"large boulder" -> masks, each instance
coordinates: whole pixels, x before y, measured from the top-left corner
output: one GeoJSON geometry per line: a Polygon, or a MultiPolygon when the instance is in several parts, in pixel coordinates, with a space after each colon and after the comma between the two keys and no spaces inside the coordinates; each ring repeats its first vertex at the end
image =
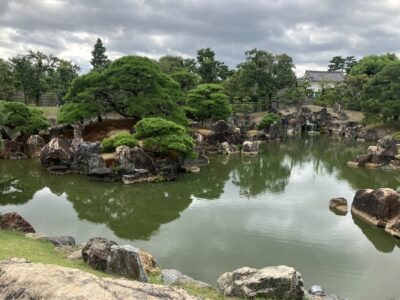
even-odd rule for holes
{"type": "Polygon", "coordinates": [[[165,158],[163,159],[159,159],[154,162],[157,170],[157,173],[163,180],[168,181],[172,181],[176,180],[180,167],[180,163],[176,160],[171,158],[165,158]]]}
{"type": "Polygon", "coordinates": [[[156,171],[156,167],[153,161],[142,149],[137,147],[133,148],[126,146],[119,146],[116,150],[115,165],[121,175],[134,174],[137,169],[146,170],[151,174],[154,174],[156,171]]]}
{"type": "Polygon", "coordinates": [[[129,245],[122,246],[113,245],[111,248],[111,252],[110,256],[107,260],[107,265],[106,272],[111,274],[115,274],[143,282],[148,282],[148,278],[145,271],[141,261],[139,249],[129,245]]]}
{"type": "Polygon", "coordinates": [[[221,120],[213,124],[213,125],[211,134],[207,135],[206,139],[208,144],[213,145],[215,145],[220,144],[224,142],[228,142],[230,144],[234,144],[236,145],[241,143],[241,138],[240,131],[239,131],[232,127],[228,125],[225,121],[221,120]]]}
{"type": "Polygon", "coordinates": [[[352,213],[373,224],[377,226],[384,226],[389,223],[400,217],[400,196],[395,190],[387,188],[381,188],[376,190],[366,189],[358,190],[355,195],[352,205],[352,213]]]}
{"type": "Polygon", "coordinates": [[[115,242],[104,238],[91,238],[85,245],[82,249],[82,256],[83,260],[89,264],[92,268],[105,272],[107,269],[107,264],[108,258],[111,254],[111,247],[117,245],[115,242]]]}
{"type": "Polygon", "coordinates": [[[68,142],[61,138],[53,138],[49,143],[44,146],[40,154],[41,165],[45,168],[57,167],[62,166],[70,169],[73,157],[73,153],[68,142]]]}
{"type": "Polygon", "coordinates": [[[100,155],[100,142],[89,143],[91,142],[82,142],[76,145],[73,149],[73,157],[71,166],[74,171],[80,173],[85,174],[89,174],[93,170],[105,167],[105,163],[103,159],[100,155]]]}
{"type": "Polygon", "coordinates": [[[8,213],[1,215],[0,216],[0,229],[7,230],[13,230],[22,232],[27,233],[35,233],[35,231],[31,224],[28,222],[16,212],[10,212],[12,213],[8,213]]]}
{"type": "Polygon", "coordinates": [[[259,142],[255,141],[245,141],[242,146],[242,155],[254,155],[258,154],[259,146],[259,142]]]}
{"type": "Polygon", "coordinates": [[[285,266],[273,266],[260,269],[255,269],[247,267],[241,268],[231,272],[225,273],[217,279],[218,286],[224,294],[226,296],[248,298],[256,298],[254,297],[277,299],[303,299],[304,293],[304,284],[301,274],[291,267],[285,266]]]}
{"type": "Polygon", "coordinates": [[[142,282],[123,279],[100,278],[92,274],[87,273],[80,270],[51,265],[29,263],[28,261],[14,259],[0,262],[0,299],[40,299],[71,300],[75,299],[86,300],[96,299],[97,300],[114,300],[171,299],[190,300],[199,298],[190,295],[181,289],[167,286],[147,284],[142,282]]]}
{"type": "Polygon", "coordinates": [[[218,152],[222,154],[230,155],[231,154],[235,154],[239,153],[239,149],[236,145],[232,144],[227,143],[229,142],[224,142],[219,145],[219,149],[218,152]]]}
{"type": "Polygon", "coordinates": [[[46,144],[44,139],[41,136],[37,135],[31,135],[27,141],[26,140],[25,148],[25,152],[29,157],[36,158],[40,157],[40,154],[42,149],[45,145],[46,144]]]}
{"type": "Polygon", "coordinates": [[[382,154],[388,155],[395,156],[399,153],[398,152],[397,144],[394,138],[389,135],[388,135],[379,140],[377,145],[378,149],[382,149],[382,154]]]}

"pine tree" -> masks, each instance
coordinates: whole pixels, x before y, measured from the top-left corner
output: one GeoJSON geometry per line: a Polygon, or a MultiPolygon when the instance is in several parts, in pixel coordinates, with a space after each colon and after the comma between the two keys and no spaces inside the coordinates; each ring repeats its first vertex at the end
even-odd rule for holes
{"type": "Polygon", "coordinates": [[[101,39],[99,38],[98,38],[96,43],[92,52],[92,58],[90,62],[93,67],[93,70],[97,71],[101,71],[102,70],[110,65],[110,60],[109,60],[107,55],[106,54],[106,49],[101,39]]]}

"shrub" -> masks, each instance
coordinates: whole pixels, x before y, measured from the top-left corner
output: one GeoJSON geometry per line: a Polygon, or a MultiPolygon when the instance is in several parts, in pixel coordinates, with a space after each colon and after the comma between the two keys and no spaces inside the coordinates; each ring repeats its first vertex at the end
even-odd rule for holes
{"type": "Polygon", "coordinates": [[[167,154],[171,152],[177,152],[186,155],[192,154],[194,144],[193,140],[186,131],[184,127],[173,122],[162,118],[145,118],[138,122],[135,128],[136,130],[135,138],[143,140],[143,146],[146,150],[160,154],[167,154]]]}
{"type": "Polygon", "coordinates": [[[127,132],[123,132],[112,136],[103,140],[101,144],[101,151],[105,153],[109,153],[114,152],[116,148],[122,145],[133,147],[138,145],[138,141],[135,139],[133,135],[127,132]]]}
{"type": "Polygon", "coordinates": [[[10,128],[14,133],[29,134],[34,134],[43,129],[47,129],[50,125],[46,118],[43,115],[43,111],[35,108],[30,107],[22,103],[16,102],[12,102],[0,101],[0,109],[1,115],[0,122],[0,126],[6,126],[10,128]]]}
{"type": "Polygon", "coordinates": [[[276,121],[277,122],[281,123],[281,118],[277,115],[273,113],[268,113],[261,121],[257,126],[257,129],[260,130],[269,129],[269,126],[276,121]]]}

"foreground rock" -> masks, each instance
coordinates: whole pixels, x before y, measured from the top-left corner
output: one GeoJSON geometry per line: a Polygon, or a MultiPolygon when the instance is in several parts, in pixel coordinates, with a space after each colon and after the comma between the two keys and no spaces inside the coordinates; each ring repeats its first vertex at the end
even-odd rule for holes
{"type": "Polygon", "coordinates": [[[235,270],[235,271],[226,273],[219,277],[217,282],[219,287],[225,296],[240,297],[252,298],[256,297],[260,297],[276,299],[303,299],[304,293],[304,284],[301,274],[293,268],[286,266],[273,266],[260,269],[254,269],[246,267],[235,270]]]}
{"type": "Polygon", "coordinates": [[[355,195],[352,205],[352,213],[375,225],[384,227],[389,223],[393,222],[400,217],[400,196],[394,189],[382,188],[376,190],[368,189],[358,190],[355,195]]]}
{"type": "Polygon", "coordinates": [[[91,299],[102,300],[116,299],[120,300],[131,299],[182,299],[180,300],[200,299],[188,294],[184,290],[166,286],[147,284],[135,281],[131,281],[120,279],[101,278],[79,270],[50,265],[28,263],[21,260],[0,261],[0,294],[2,299],[43,299],[70,300],[74,299],[87,300],[91,299]]]}
{"type": "Polygon", "coordinates": [[[105,272],[107,269],[107,260],[111,253],[111,247],[118,244],[114,242],[104,238],[91,238],[82,249],[82,256],[83,260],[89,264],[92,268],[105,272]]]}
{"type": "Polygon", "coordinates": [[[41,165],[45,168],[49,169],[56,167],[62,167],[67,169],[71,167],[72,160],[73,158],[73,154],[67,141],[63,139],[59,138],[53,138],[49,143],[45,145],[42,150],[40,156],[41,165]]]}
{"type": "Polygon", "coordinates": [[[165,269],[161,271],[162,278],[164,283],[169,284],[171,284],[181,286],[189,286],[199,288],[213,288],[212,286],[208,284],[194,279],[181,273],[180,271],[173,269],[165,269]]]}
{"type": "Polygon", "coordinates": [[[31,224],[29,223],[22,217],[17,213],[15,212],[11,212],[13,213],[7,213],[3,215],[0,215],[0,229],[7,230],[13,230],[25,233],[35,233],[35,231],[31,224]]]}
{"type": "Polygon", "coordinates": [[[347,200],[345,198],[341,198],[341,197],[339,198],[334,198],[330,200],[329,207],[330,209],[338,212],[342,214],[347,214],[348,208],[347,204],[347,200]]]}

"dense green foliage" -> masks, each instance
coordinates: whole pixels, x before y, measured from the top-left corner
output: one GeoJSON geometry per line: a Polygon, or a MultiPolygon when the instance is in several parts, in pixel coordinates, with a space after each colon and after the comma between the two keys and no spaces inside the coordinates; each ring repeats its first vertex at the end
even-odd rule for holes
{"type": "Polygon", "coordinates": [[[334,56],[329,62],[328,70],[331,71],[337,71],[346,72],[346,74],[349,74],[350,70],[357,64],[357,62],[354,56],[343,57],[339,56],[334,56]]]}
{"type": "Polygon", "coordinates": [[[115,151],[117,147],[124,145],[126,146],[133,147],[138,145],[138,141],[135,139],[133,135],[128,132],[122,132],[105,139],[101,142],[101,151],[105,153],[110,153],[115,151]]]}
{"type": "Polygon", "coordinates": [[[268,113],[260,122],[257,126],[257,129],[260,130],[268,130],[271,124],[275,122],[281,123],[281,118],[277,115],[273,113],[268,113]]]}
{"type": "Polygon", "coordinates": [[[98,38],[94,46],[94,48],[92,52],[92,58],[90,62],[93,68],[93,70],[100,72],[101,71],[109,66],[111,62],[106,54],[106,49],[101,39],[99,38],[98,38]]]}
{"type": "Polygon", "coordinates": [[[201,78],[203,83],[218,83],[226,79],[230,74],[228,67],[222,62],[215,60],[215,54],[213,50],[209,48],[204,48],[197,51],[197,57],[198,69],[197,71],[201,78]]]}
{"type": "Polygon", "coordinates": [[[14,75],[12,71],[12,67],[10,63],[1,59],[0,60],[0,99],[10,99],[14,96],[15,92],[15,79],[14,75]]]}
{"type": "MultiPolygon", "coordinates": [[[[90,111],[85,112],[86,116],[94,117],[103,113],[113,111],[123,116],[140,119],[146,117],[158,116],[170,119],[180,123],[185,124],[186,120],[183,110],[178,107],[177,102],[180,96],[180,89],[179,84],[168,75],[162,72],[156,62],[145,57],[133,56],[126,56],[116,60],[107,68],[101,72],[97,72],[93,71],[74,80],[64,100],[68,103],[85,104],[82,108],[89,108],[93,105],[90,111]]],[[[68,107],[64,109],[65,115],[70,108],[68,107]]],[[[72,110],[77,106],[71,106],[72,110]]],[[[70,123],[75,120],[69,119],[70,123]]],[[[78,114],[71,114],[72,117],[78,114]]]]}
{"type": "Polygon", "coordinates": [[[148,151],[158,154],[168,154],[172,152],[176,152],[184,155],[188,155],[192,154],[194,144],[193,140],[186,131],[184,127],[168,120],[159,117],[157,118],[145,118],[138,122],[135,127],[136,131],[134,137],[139,140],[143,140],[143,147],[148,151]]]}
{"type": "Polygon", "coordinates": [[[12,130],[16,134],[20,133],[23,134],[34,134],[43,129],[47,129],[50,125],[47,120],[43,116],[43,112],[38,109],[29,107],[22,103],[14,102],[10,102],[0,101],[0,126],[6,126],[12,130]]]}
{"type": "Polygon", "coordinates": [[[350,72],[351,75],[360,75],[364,74],[371,77],[375,75],[381,71],[384,67],[395,62],[399,60],[395,54],[388,53],[383,55],[372,55],[366,56],[359,61],[355,66],[353,66],[350,72]]]}
{"type": "Polygon", "coordinates": [[[207,119],[211,119],[215,121],[220,120],[225,120],[232,114],[232,110],[228,101],[228,97],[224,92],[224,86],[217,84],[201,84],[196,88],[190,91],[189,90],[187,104],[192,110],[193,118],[199,121],[203,121],[207,119]]]}
{"type": "Polygon", "coordinates": [[[265,110],[269,108],[272,100],[277,94],[279,90],[293,87],[296,83],[296,78],[293,71],[294,65],[291,57],[285,54],[276,55],[262,50],[254,49],[246,52],[246,61],[238,66],[238,71],[228,79],[225,85],[232,102],[235,99],[242,99],[246,97],[250,97],[254,105],[256,110],[265,110]]]}

